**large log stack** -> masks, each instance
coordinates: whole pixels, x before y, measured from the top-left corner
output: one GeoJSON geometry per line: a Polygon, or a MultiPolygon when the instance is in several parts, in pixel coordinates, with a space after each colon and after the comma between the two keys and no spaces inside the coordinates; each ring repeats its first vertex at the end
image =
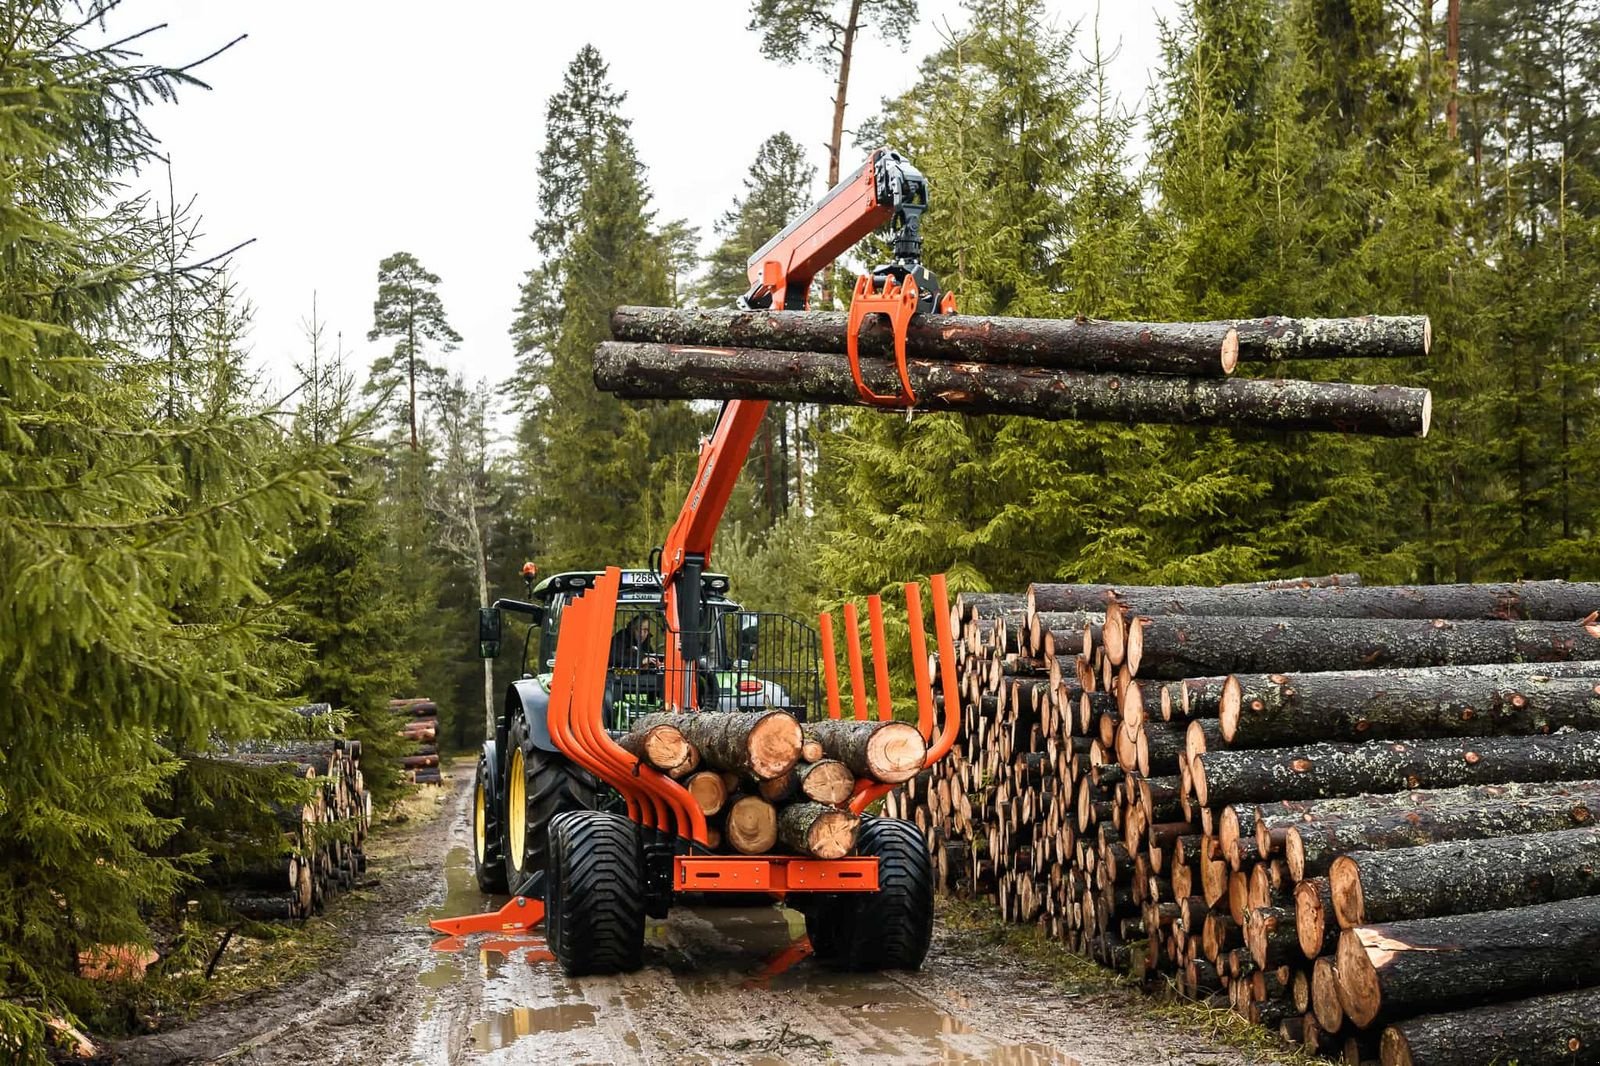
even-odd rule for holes
{"type": "Polygon", "coordinates": [[[928,834],[944,891],[993,897],[1008,920],[1036,923],[1080,952],[1153,981],[1162,974],[1184,994],[1224,1004],[1316,1052],[1387,1063],[1600,1062],[1600,686],[1600,584],[1540,583],[1366,588],[1343,576],[1288,584],[1191,588],[1035,584],[1022,594],[961,595],[953,610],[959,638],[955,670],[963,700],[963,733],[952,755],[887,798],[887,812],[916,821],[928,834]]]}
{"type": "Polygon", "coordinates": [[[854,849],[859,820],[847,807],[860,782],[898,785],[922,770],[927,748],[914,725],[896,721],[823,720],[803,725],[785,710],[741,712],[655,713],[641,717],[617,743],[636,760],[682,782],[706,816],[710,845],[729,853],[757,855],[779,850],[826,859],[848,856],[854,849]]]}
{"type": "Polygon", "coordinates": [[[392,699],[388,705],[397,719],[397,734],[411,743],[411,747],[399,756],[403,779],[414,783],[443,785],[439,754],[437,704],[429,698],[417,697],[392,699]]]}
{"type": "MultiPolygon", "coordinates": [[[[1426,356],[1432,339],[1424,317],[1305,320],[1274,318],[1232,322],[1158,323],[915,315],[907,328],[905,376],[919,410],[1116,422],[1210,425],[1419,437],[1428,432],[1432,402],[1427,389],[1233,376],[1238,363],[1327,358],[1426,356]]],[[[595,350],[596,387],[630,399],[744,399],[851,405],[867,404],[855,376],[879,396],[898,396],[904,387],[895,361],[892,332],[881,316],[872,316],[860,327],[858,368],[848,358],[848,317],[842,313],[619,307],[611,314],[612,339],[595,350]]]]}

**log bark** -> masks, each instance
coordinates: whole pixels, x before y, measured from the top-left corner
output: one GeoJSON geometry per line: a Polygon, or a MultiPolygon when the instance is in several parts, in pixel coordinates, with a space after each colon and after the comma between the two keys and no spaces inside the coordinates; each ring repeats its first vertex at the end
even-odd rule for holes
{"type": "MultiPolygon", "coordinates": [[[[1428,390],[1393,386],[1278,380],[1185,378],[914,360],[907,364],[918,410],[1144,424],[1159,423],[1341,432],[1394,437],[1426,437],[1432,410],[1428,390]]],[[[606,342],[595,351],[595,386],[626,399],[743,399],[864,406],[844,355],[606,342]]],[[[892,393],[898,380],[889,360],[862,359],[862,377],[875,391],[892,393]]]]}
{"type": "Polygon", "coordinates": [[[1140,615],[1129,621],[1127,666],[1132,676],[1172,679],[1244,672],[1330,671],[1371,668],[1584,660],[1600,660],[1600,625],[1571,622],[1538,622],[1328,618],[1316,619],[1169,615],[1154,617],[1140,615]]]}
{"type": "Polygon", "coordinates": [[[1362,585],[1361,575],[1355,572],[1313,576],[1300,576],[1249,582],[1231,582],[1223,584],[1220,588],[1237,589],[1313,588],[1339,586],[1353,587],[1362,585]]]}
{"type": "Polygon", "coordinates": [[[1299,960],[1299,941],[1295,926],[1295,911],[1289,908],[1268,907],[1247,911],[1244,926],[1246,945],[1255,964],[1264,969],[1299,960]]]}
{"type": "Polygon", "coordinates": [[[772,851],[778,839],[778,821],[776,808],[760,796],[739,796],[728,808],[723,833],[725,842],[739,852],[746,854],[763,854],[772,851]]]}
{"type": "Polygon", "coordinates": [[[1509,583],[1399,586],[1351,586],[1274,588],[1189,586],[1136,586],[1036,583],[1029,588],[1030,603],[1036,611],[1103,612],[1111,601],[1133,613],[1143,615],[1198,615],[1231,617],[1374,618],[1579,621],[1600,608],[1600,583],[1541,580],[1509,583]]]}
{"type": "Polygon", "coordinates": [[[1600,828],[1582,828],[1497,838],[1453,841],[1394,851],[1374,851],[1343,855],[1332,863],[1329,875],[1334,915],[1342,928],[1398,920],[1513,908],[1600,893],[1600,828]]]}
{"type": "Polygon", "coordinates": [[[674,725],[699,753],[704,765],[717,770],[749,775],[759,780],[779,777],[791,770],[800,757],[802,738],[799,723],[786,711],[772,710],[761,712],[699,712],[680,714],[661,712],[645,715],[636,725],[634,731],[648,731],[661,724],[674,725]]]}
{"type": "Polygon", "coordinates": [[[783,808],[779,815],[779,839],[789,848],[798,853],[825,859],[837,859],[849,854],[854,849],[859,820],[853,813],[818,803],[794,803],[783,808]]]}
{"type": "MultiPolygon", "coordinates": [[[[906,339],[907,357],[933,361],[985,363],[1220,377],[1232,371],[1237,362],[1238,337],[1231,323],[1136,323],[1075,318],[1057,319],[917,314],[910,321],[906,339]]],[[[748,311],[622,306],[611,313],[612,336],[616,341],[846,354],[849,316],[839,312],[748,311]]],[[[865,357],[893,359],[895,352],[892,330],[881,317],[868,318],[858,333],[858,352],[865,357]]]]}
{"type": "Polygon", "coordinates": [[[1350,814],[1330,820],[1319,820],[1315,812],[1307,816],[1307,823],[1287,829],[1285,851],[1291,873],[1297,881],[1326,872],[1338,855],[1351,852],[1406,848],[1452,840],[1500,837],[1561,830],[1592,825],[1594,811],[1600,808],[1600,781],[1547,784],[1479,786],[1430,793],[1415,792],[1392,798],[1369,813],[1350,814]],[[1398,802],[1413,805],[1409,808],[1389,805],[1398,802]]]}
{"type": "Polygon", "coordinates": [[[1478,784],[1600,779],[1600,732],[1564,732],[1551,735],[1492,737],[1406,741],[1388,740],[1365,744],[1317,744],[1252,751],[1207,751],[1191,758],[1190,771],[1196,799],[1203,806],[1267,800],[1332,798],[1421,788],[1436,789],[1478,784]]]}
{"type": "Polygon", "coordinates": [[[826,759],[815,761],[801,764],[796,771],[800,790],[812,801],[833,806],[840,806],[847,802],[854,788],[856,778],[841,761],[826,759]]]}
{"type": "Polygon", "coordinates": [[[1406,358],[1427,356],[1431,348],[1431,322],[1427,316],[1366,316],[1330,319],[1302,319],[1273,316],[1232,322],[1238,334],[1241,359],[1259,362],[1292,359],[1337,358],[1406,358]]]}
{"type": "Polygon", "coordinates": [[[632,729],[617,740],[618,745],[635,758],[646,763],[664,773],[671,773],[690,759],[690,745],[676,724],[659,721],[645,729],[637,724],[632,729]]]}
{"type": "Polygon", "coordinates": [[[1363,1029],[1382,1015],[1391,1017],[1534,992],[1600,984],[1600,897],[1585,897],[1512,910],[1445,916],[1354,927],[1342,932],[1337,955],[1338,984],[1344,1012],[1363,1029]]]}
{"type": "Polygon", "coordinates": [[[1568,663],[1512,663],[1364,671],[1350,670],[1315,673],[1240,674],[1218,693],[1217,706],[1224,739],[1232,746],[1254,748],[1319,740],[1370,740],[1382,737],[1478,736],[1497,734],[1546,732],[1564,726],[1590,729],[1600,725],[1600,661],[1581,660],[1568,663]]]}
{"type": "Polygon", "coordinates": [[[1382,1066],[1478,1066],[1483,1062],[1517,1063],[1521,1066],[1589,1066],[1600,1063],[1600,991],[1588,988],[1439,1014],[1426,1015],[1390,1025],[1383,1033],[1380,1048],[1382,1066]]]}
{"type": "Polygon", "coordinates": [[[821,743],[828,757],[842,763],[857,777],[864,777],[884,783],[900,783],[914,776],[922,769],[927,753],[926,744],[915,727],[905,722],[890,722],[823,719],[805,724],[805,735],[821,743]]]}

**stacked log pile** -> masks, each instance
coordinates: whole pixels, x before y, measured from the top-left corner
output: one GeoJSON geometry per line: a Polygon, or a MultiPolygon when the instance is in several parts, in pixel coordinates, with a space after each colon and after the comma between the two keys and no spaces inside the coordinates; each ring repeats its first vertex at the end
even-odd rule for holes
{"type": "MultiPolygon", "coordinates": [[[[276,805],[276,815],[282,834],[282,853],[242,869],[215,866],[207,879],[221,890],[224,904],[239,917],[264,921],[298,920],[320,912],[337,892],[352,888],[366,867],[364,845],[372,820],[371,798],[361,773],[361,742],[337,736],[310,740],[247,742],[206,758],[255,775],[282,774],[305,783],[291,791],[296,799],[276,805]]],[[[311,719],[329,712],[328,704],[316,704],[296,709],[311,719]]]]}
{"type": "MultiPolygon", "coordinates": [[[[1432,339],[1425,317],[1306,320],[1273,318],[1236,322],[1152,323],[917,315],[911,319],[906,340],[906,378],[920,410],[1117,422],[1242,426],[1282,430],[1314,430],[1389,436],[1426,436],[1432,404],[1427,389],[1232,376],[1239,362],[1276,362],[1292,359],[1426,356],[1432,339]]],[[[596,387],[630,399],[688,398],[765,400],[854,405],[866,404],[847,355],[848,317],[843,313],[619,307],[610,318],[613,338],[595,351],[596,387]]],[[[903,393],[890,329],[881,316],[871,316],[858,332],[859,368],[866,387],[885,397],[903,393]]]]}
{"type": "Polygon", "coordinates": [[[403,698],[391,700],[389,706],[398,719],[398,735],[411,743],[412,747],[399,756],[402,774],[405,780],[415,783],[442,785],[437,733],[438,729],[437,706],[430,698],[403,698]]]}
{"type": "Polygon", "coordinates": [[[710,846],[731,853],[759,855],[779,850],[826,859],[848,856],[854,849],[859,820],[847,805],[861,783],[901,784],[923,769],[927,748],[914,725],[895,721],[823,720],[803,725],[785,710],[743,712],[656,713],[641,717],[617,743],[632,757],[682,782],[707,818],[710,846]]]}
{"type": "Polygon", "coordinates": [[[944,891],[993,897],[1008,920],[1032,923],[1104,963],[1232,1009],[1316,1053],[1389,1063],[1600,1062],[1600,1055],[1600,699],[1600,584],[1541,583],[1367,588],[1343,579],[1281,587],[1164,588],[1034,584],[1025,594],[962,595],[953,610],[959,638],[956,670],[963,701],[963,734],[951,756],[886,799],[887,810],[925,828],[944,891]]]}

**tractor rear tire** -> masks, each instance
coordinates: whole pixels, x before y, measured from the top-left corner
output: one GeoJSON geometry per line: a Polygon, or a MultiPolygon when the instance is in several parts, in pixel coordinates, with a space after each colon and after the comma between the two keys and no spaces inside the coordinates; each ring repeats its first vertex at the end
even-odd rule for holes
{"type": "Polygon", "coordinates": [[[483,745],[477,765],[474,784],[473,813],[473,871],[479,890],[486,894],[505,894],[508,888],[505,849],[503,784],[498,778],[497,753],[492,739],[483,745]]]}
{"type": "Polygon", "coordinates": [[[559,817],[550,825],[550,864],[548,878],[546,930],[548,945],[566,974],[574,976],[633,972],[642,966],[645,920],[642,846],[638,826],[625,816],[598,812],[583,812],[559,817]]]}
{"type": "Polygon", "coordinates": [[[547,752],[532,746],[526,721],[520,716],[514,720],[508,737],[508,757],[506,788],[506,834],[505,863],[507,886],[514,893],[521,894],[530,879],[548,866],[549,823],[558,813],[595,809],[598,787],[594,777],[559,754],[547,752]]]}
{"type": "Polygon", "coordinates": [[[934,877],[929,850],[921,832],[909,822],[882,817],[862,819],[855,853],[879,858],[879,891],[843,897],[834,945],[837,955],[834,964],[849,971],[866,972],[888,969],[918,970],[931,944],[934,903],[934,877]]]}

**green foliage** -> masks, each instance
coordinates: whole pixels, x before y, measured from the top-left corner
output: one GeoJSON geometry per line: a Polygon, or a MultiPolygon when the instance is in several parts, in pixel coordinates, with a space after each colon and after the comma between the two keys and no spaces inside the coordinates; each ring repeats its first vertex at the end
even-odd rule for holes
{"type": "Polygon", "coordinates": [[[424,344],[431,344],[446,353],[462,340],[449,324],[437,288],[440,278],[424,269],[416,257],[406,252],[396,252],[379,262],[378,291],[374,303],[374,324],[368,334],[369,341],[391,336],[397,340],[391,354],[374,359],[365,391],[378,395],[391,404],[396,424],[408,428],[410,448],[419,448],[418,395],[428,400],[442,383],[444,370],[428,360],[424,344]]]}
{"type": "Polygon", "coordinates": [[[886,0],[752,0],[749,29],[761,35],[761,52],[765,57],[781,63],[790,64],[810,60],[831,73],[839,68],[848,36],[852,42],[861,28],[871,26],[886,40],[905,48],[915,19],[914,9],[886,0]]]}

